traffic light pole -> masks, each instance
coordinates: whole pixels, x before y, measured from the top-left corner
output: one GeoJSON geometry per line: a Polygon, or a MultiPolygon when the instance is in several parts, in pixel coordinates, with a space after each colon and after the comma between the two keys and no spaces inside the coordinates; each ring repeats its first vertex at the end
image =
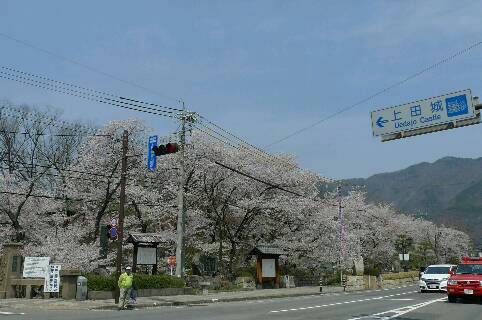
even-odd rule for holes
{"type": "MultiPolygon", "coordinates": [[[[128,135],[128,131],[125,129],[123,133],[122,144],[121,176],[120,193],[120,204],[119,209],[118,230],[117,249],[116,268],[116,279],[119,279],[121,273],[122,267],[122,259],[123,255],[122,250],[124,231],[123,229],[124,225],[124,217],[125,213],[124,210],[126,199],[126,186],[127,164],[128,135]]],[[[116,285],[115,298],[115,303],[118,304],[119,302],[119,289],[116,285]]]]}
{"type": "Polygon", "coordinates": [[[180,154],[179,173],[178,207],[177,226],[177,236],[176,259],[176,269],[175,276],[182,278],[184,277],[185,264],[185,251],[184,234],[186,214],[186,209],[184,195],[185,197],[185,155],[186,133],[186,112],[184,102],[182,102],[182,107],[180,139],[180,146],[179,150],[180,154]]]}

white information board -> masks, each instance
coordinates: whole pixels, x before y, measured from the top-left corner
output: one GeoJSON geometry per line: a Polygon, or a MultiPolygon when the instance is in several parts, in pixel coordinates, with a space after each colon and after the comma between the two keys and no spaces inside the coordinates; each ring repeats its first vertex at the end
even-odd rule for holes
{"type": "Polygon", "coordinates": [[[399,254],[399,260],[402,261],[409,261],[409,254],[399,254]]]}
{"type": "Polygon", "coordinates": [[[466,90],[460,91],[440,96],[417,101],[396,106],[371,112],[371,119],[373,135],[376,136],[393,134],[455,122],[461,120],[475,118],[476,116],[475,109],[473,104],[471,90],[466,90]]]}
{"type": "Polygon", "coordinates": [[[59,292],[60,290],[60,275],[61,265],[55,264],[51,264],[53,265],[49,265],[49,270],[48,274],[45,278],[44,287],[44,292],[59,292]]]}
{"type": "Polygon", "coordinates": [[[23,278],[45,278],[49,270],[50,257],[25,257],[24,263],[23,274],[23,278]]]}
{"type": "Polygon", "coordinates": [[[138,247],[137,256],[137,264],[142,265],[153,265],[157,264],[157,254],[156,256],[157,249],[154,247],[138,247]]]}
{"type": "Polygon", "coordinates": [[[262,277],[276,277],[275,260],[276,259],[262,259],[262,277]]]}

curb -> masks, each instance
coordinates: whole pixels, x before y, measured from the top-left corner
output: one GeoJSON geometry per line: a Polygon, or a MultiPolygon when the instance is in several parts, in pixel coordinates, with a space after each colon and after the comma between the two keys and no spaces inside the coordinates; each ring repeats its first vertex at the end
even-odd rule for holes
{"type": "MultiPolygon", "coordinates": [[[[208,304],[222,302],[231,302],[248,301],[270,299],[284,298],[305,296],[330,294],[331,292],[326,293],[312,292],[308,293],[297,293],[282,295],[273,295],[245,297],[225,297],[223,298],[201,299],[193,301],[164,301],[156,303],[142,304],[137,304],[133,307],[136,309],[151,308],[166,306],[186,306],[202,304],[208,304]]],[[[88,310],[117,310],[117,306],[113,305],[106,305],[90,308],[88,310]]],[[[364,290],[350,290],[349,292],[358,292],[364,290]]],[[[332,293],[338,293],[337,291],[332,293]]]]}

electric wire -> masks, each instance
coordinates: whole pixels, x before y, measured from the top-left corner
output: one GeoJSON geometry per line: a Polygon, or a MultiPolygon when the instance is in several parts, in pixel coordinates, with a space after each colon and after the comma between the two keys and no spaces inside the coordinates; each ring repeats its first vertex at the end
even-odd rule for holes
{"type": "Polygon", "coordinates": [[[0,194],[5,194],[23,196],[31,197],[36,198],[42,198],[59,200],[68,201],[73,201],[92,202],[99,202],[96,200],[92,200],[77,198],[64,197],[56,196],[41,195],[35,194],[20,193],[16,192],[4,191],[0,191],[0,194]]]}
{"type": "Polygon", "coordinates": [[[158,104],[123,97],[106,92],[80,86],[65,82],[42,76],[36,74],[30,73],[17,69],[9,67],[4,66],[0,66],[0,68],[16,73],[18,73],[28,77],[34,77],[46,81],[55,83],[59,85],[70,87],[90,92],[93,94],[108,96],[113,98],[126,100],[132,102],[146,104],[150,106],[155,106],[160,111],[163,109],[171,111],[182,112],[182,109],[175,108],[163,106],[158,104]]]}
{"type": "MultiPolygon", "coordinates": [[[[29,170],[25,168],[15,168],[15,171],[19,171],[27,173],[33,173],[43,175],[58,177],[62,177],[62,178],[79,180],[83,181],[96,182],[106,182],[106,180],[101,180],[92,178],[77,176],[63,175],[58,173],[48,172],[41,172],[33,170],[29,170]]],[[[0,167],[1,170],[11,170],[11,168],[7,167],[0,167]]],[[[108,180],[111,178],[105,178],[108,180]]]]}
{"type": "MultiPolygon", "coordinates": [[[[111,176],[99,173],[72,169],[61,169],[61,171],[71,172],[75,173],[84,174],[101,177],[109,179],[119,179],[122,177],[113,175],[111,176]]],[[[31,167],[29,168],[35,167],[49,169],[56,169],[54,168],[56,167],[39,164],[34,164],[18,161],[11,161],[3,159],[0,159],[0,162],[9,163],[13,163],[22,165],[25,167],[31,167]]]]}
{"type": "MultiPolygon", "coordinates": [[[[112,94],[83,87],[41,76],[5,66],[0,66],[3,69],[14,73],[4,72],[0,71],[1,74],[12,77],[16,77],[24,81],[29,81],[45,86],[51,86],[55,89],[63,89],[71,93],[76,94],[77,98],[80,95],[86,95],[98,99],[104,99],[112,102],[126,104],[135,107],[141,108],[158,112],[173,113],[173,111],[183,111],[180,109],[165,107],[160,105],[139,100],[132,99],[114,95],[112,94]],[[124,100],[156,107],[157,108],[147,107],[142,105],[121,101],[119,100],[124,100]],[[57,84],[57,85],[32,79],[32,77],[57,84]],[[66,88],[64,88],[65,86],[79,89],[83,91],[66,88]],[[113,97],[117,99],[106,98],[105,96],[113,97]],[[167,109],[171,111],[162,110],[164,109],[167,109]]],[[[269,157],[274,158],[280,161],[284,161],[269,154],[255,146],[240,138],[204,117],[202,119],[232,137],[261,154],[265,157],[269,157]]],[[[222,136],[226,139],[231,139],[201,123],[204,127],[217,134],[222,136]]],[[[292,166],[294,165],[290,164],[288,165],[292,166]]]]}
{"type": "Polygon", "coordinates": [[[0,71],[0,77],[10,80],[36,87],[56,92],[81,98],[92,101],[110,105],[126,109],[157,115],[174,118],[177,116],[169,115],[175,113],[172,111],[160,110],[156,108],[147,107],[101,96],[99,95],[73,89],[67,87],[54,84],[33,79],[33,78],[24,76],[17,74],[0,71]]]}
{"type": "Polygon", "coordinates": [[[216,164],[224,168],[229,170],[256,181],[265,184],[269,186],[283,191],[300,197],[304,196],[298,193],[287,189],[275,184],[260,179],[246,173],[215,160],[210,160],[212,161],[216,164]]]}
{"type": "MultiPolygon", "coordinates": [[[[84,135],[74,134],[59,134],[39,133],[34,133],[27,131],[12,131],[0,130],[0,134],[1,133],[16,135],[22,135],[41,136],[45,136],[66,137],[81,137],[84,135]]],[[[111,135],[99,134],[93,134],[91,135],[87,135],[85,136],[98,137],[112,137],[111,135]]]]}
{"type": "Polygon", "coordinates": [[[96,99],[83,94],[79,94],[73,93],[68,90],[63,90],[49,87],[48,83],[43,85],[33,83],[19,79],[11,78],[0,73],[0,78],[2,78],[14,81],[31,86],[40,88],[51,91],[68,95],[73,96],[87,100],[101,103],[106,104],[125,109],[146,113],[156,115],[172,118],[177,118],[174,116],[170,115],[152,111],[136,108],[131,107],[121,104],[119,104],[100,99],[96,99]]]}
{"type": "Polygon", "coordinates": [[[228,146],[243,152],[247,152],[248,153],[256,159],[266,161],[271,164],[276,163],[274,159],[261,156],[259,153],[256,153],[248,148],[241,148],[241,147],[234,144],[234,142],[230,141],[223,140],[223,139],[210,133],[196,125],[192,125],[197,130],[214,139],[228,146]]]}
{"type": "MultiPolygon", "coordinates": [[[[60,81],[11,68],[2,66],[1,68],[15,73],[0,71],[0,77],[49,90],[97,102],[104,103],[132,110],[150,113],[146,110],[154,111],[154,114],[161,115],[157,112],[168,113],[173,113],[173,111],[160,110],[158,105],[128,98],[118,97],[108,93],[86,88],[60,81]],[[148,107],[142,105],[116,100],[121,99],[149,105],[157,107],[156,108],[148,107]],[[60,85],[55,85],[51,83],[47,83],[33,79],[30,77],[52,82],[60,85]],[[64,86],[76,88],[84,91],[75,90],[68,88],[64,86]],[[101,95],[116,97],[116,99],[111,99],[101,95]],[[124,104],[130,105],[131,107],[124,106],[124,104]],[[14,79],[9,77],[14,77],[14,79]]],[[[297,166],[272,156],[253,145],[231,133],[203,117],[204,121],[208,121],[212,125],[238,140],[242,143],[244,149],[248,150],[249,153],[258,155],[265,158],[276,159],[276,161],[281,161],[293,168],[297,166]],[[255,150],[250,150],[250,147],[255,150]]],[[[214,130],[203,123],[199,124],[215,134],[233,142],[229,137],[214,130]]],[[[180,109],[168,108],[171,110],[178,110],[180,109]]],[[[226,142],[221,139],[217,139],[224,143],[226,142]]],[[[163,113],[162,116],[169,116],[163,113]]],[[[234,145],[229,143],[230,146],[234,147],[234,145]]]]}
{"type": "MultiPolygon", "coordinates": [[[[259,153],[263,155],[274,159],[278,161],[283,162],[293,167],[297,167],[297,166],[287,162],[283,159],[281,159],[252,144],[241,138],[237,136],[225,129],[220,126],[209,120],[205,117],[201,115],[199,115],[200,118],[209,124],[213,126],[219,130],[235,139],[245,145],[255,150],[259,153]]],[[[219,135],[226,139],[232,141],[232,140],[224,135],[217,133],[219,135]]],[[[204,126],[204,127],[208,128],[209,127],[201,122],[198,123],[204,126]]],[[[214,132],[214,130],[210,129],[209,130],[214,132]]]]}
{"type": "MultiPolygon", "coordinates": [[[[239,150],[243,149],[244,150],[252,155],[257,156],[263,158],[263,160],[272,162],[273,163],[277,163],[285,167],[292,169],[296,168],[299,169],[299,167],[295,164],[290,163],[283,159],[281,159],[273,155],[267,153],[253,145],[245,141],[240,138],[236,138],[240,143],[235,141],[224,134],[218,132],[205,124],[201,122],[198,122],[198,125],[200,125],[205,129],[209,130],[211,133],[223,138],[218,141],[225,143],[225,139],[230,142],[229,146],[237,145],[237,149],[239,150]]],[[[234,136],[226,130],[221,130],[228,135],[234,136]]],[[[199,130],[201,129],[197,126],[195,127],[199,130]]]]}

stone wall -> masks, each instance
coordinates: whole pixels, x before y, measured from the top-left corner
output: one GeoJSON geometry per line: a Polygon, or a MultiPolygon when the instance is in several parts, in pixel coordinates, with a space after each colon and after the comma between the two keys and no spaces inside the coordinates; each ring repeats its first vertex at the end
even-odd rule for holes
{"type": "MultiPolygon", "coordinates": [[[[191,288],[165,288],[161,289],[138,289],[138,297],[162,296],[185,295],[190,295],[194,294],[193,289],[191,288]]],[[[88,300],[101,300],[114,299],[114,291],[93,291],[89,290],[88,293],[88,300]]]]}
{"type": "Polygon", "coordinates": [[[382,278],[380,284],[375,276],[370,276],[364,275],[366,276],[347,276],[347,290],[358,290],[380,288],[387,288],[413,284],[418,282],[418,277],[410,277],[401,279],[391,280],[385,280],[382,278]]]}

